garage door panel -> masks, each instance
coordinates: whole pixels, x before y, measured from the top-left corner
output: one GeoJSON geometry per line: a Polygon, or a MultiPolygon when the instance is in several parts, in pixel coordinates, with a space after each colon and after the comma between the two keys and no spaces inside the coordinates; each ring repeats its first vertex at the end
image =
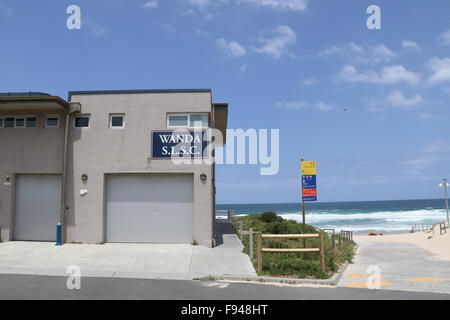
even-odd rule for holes
{"type": "Polygon", "coordinates": [[[193,176],[178,174],[151,174],[149,175],[120,175],[107,177],[107,228],[106,233],[108,242],[133,242],[166,243],[184,243],[193,241],[193,214],[194,210],[193,199],[193,176]]]}
{"type": "Polygon", "coordinates": [[[16,178],[16,186],[14,216],[14,240],[35,241],[56,241],[56,226],[59,220],[61,196],[61,177],[57,175],[18,175],[16,178]]]}

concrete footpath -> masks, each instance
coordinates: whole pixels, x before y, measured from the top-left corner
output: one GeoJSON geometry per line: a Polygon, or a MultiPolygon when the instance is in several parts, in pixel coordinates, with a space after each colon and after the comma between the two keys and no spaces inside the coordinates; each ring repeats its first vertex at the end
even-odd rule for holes
{"type": "Polygon", "coordinates": [[[392,290],[426,292],[450,294],[450,261],[440,260],[430,252],[416,245],[407,243],[358,241],[359,248],[354,260],[354,264],[350,264],[347,268],[338,284],[339,287],[356,288],[368,288],[368,282],[367,281],[373,272],[379,270],[381,275],[380,288],[387,290],[392,290]]]}
{"type": "Polygon", "coordinates": [[[112,243],[92,245],[82,244],[68,244],[58,247],[54,243],[36,242],[12,242],[0,243],[0,274],[12,274],[62,276],[67,276],[67,268],[72,265],[79,266],[83,277],[106,277],[152,279],[171,279],[190,280],[207,276],[212,274],[223,275],[256,275],[248,256],[242,253],[242,246],[239,240],[226,220],[218,220],[217,227],[217,247],[209,248],[187,244],[124,244],[112,243]]]}

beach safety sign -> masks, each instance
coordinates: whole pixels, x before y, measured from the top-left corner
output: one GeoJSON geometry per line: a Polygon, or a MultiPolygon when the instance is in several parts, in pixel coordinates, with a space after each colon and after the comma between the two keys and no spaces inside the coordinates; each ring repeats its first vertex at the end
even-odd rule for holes
{"type": "Polygon", "coordinates": [[[302,161],[302,197],[305,202],[317,201],[317,192],[316,171],[316,161],[302,161]]]}

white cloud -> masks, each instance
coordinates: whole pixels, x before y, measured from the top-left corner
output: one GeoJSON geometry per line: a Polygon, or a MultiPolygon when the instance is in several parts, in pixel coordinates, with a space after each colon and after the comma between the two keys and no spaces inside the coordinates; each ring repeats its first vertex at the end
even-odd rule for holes
{"type": "Polygon", "coordinates": [[[438,35],[437,39],[440,44],[445,45],[450,45],[450,30],[443,32],[442,33],[438,35]]]}
{"type": "Polygon", "coordinates": [[[287,48],[290,44],[291,45],[296,42],[297,36],[295,32],[289,26],[283,25],[279,25],[271,31],[272,37],[270,38],[265,38],[261,36],[259,40],[261,47],[252,49],[256,52],[269,55],[277,59],[284,55],[288,55],[292,56],[289,52],[287,48]]]}
{"type": "Polygon", "coordinates": [[[291,102],[279,102],[274,105],[278,108],[291,109],[301,109],[305,108],[310,107],[310,104],[308,102],[302,101],[293,101],[291,102]]]}
{"type": "Polygon", "coordinates": [[[213,19],[214,17],[214,15],[210,13],[206,13],[204,19],[206,20],[204,21],[209,21],[213,19]]]}
{"type": "Polygon", "coordinates": [[[327,104],[323,102],[320,102],[316,104],[316,108],[321,111],[330,111],[334,109],[334,106],[330,104],[327,104]]]}
{"type": "Polygon", "coordinates": [[[149,9],[158,8],[158,6],[159,6],[157,1],[150,1],[146,3],[145,3],[143,7],[149,9]]]}
{"type": "Polygon", "coordinates": [[[378,72],[371,70],[360,73],[354,66],[350,65],[345,65],[338,74],[337,78],[343,81],[349,82],[356,83],[387,84],[395,84],[404,82],[411,84],[418,84],[422,75],[406,70],[402,65],[385,67],[380,71],[378,72]]]}
{"type": "Polygon", "coordinates": [[[415,42],[414,41],[402,40],[402,47],[409,50],[418,52],[422,51],[422,48],[415,42]]]}
{"type": "Polygon", "coordinates": [[[317,82],[318,81],[314,78],[307,78],[309,79],[305,79],[302,81],[302,85],[306,86],[310,86],[316,84],[317,82]]]}
{"type": "Polygon", "coordinates": [[[372,54],[372,59],[376,61],[389,61],[398,57],[398,55],[394,52],[389,49],[383,44],[379,44],[371,48],[372,54]]]}
{"type": "Polygon", "coordinates": [[[195,29],[195,31],[194,31],[197,36],[208,37],[212,35],[208,32],[204,30],[200,29],[195,29]]]}
{"type": "Polygon", "coordinates": [[[246,55],[247,51],[244,47],[237,42],[235,41],[228,42],[223,38],[219,39],[217,39],[216,42],[225,52],[228,57],[231,57],[238,58],[242,56],[246,55]]]}
{"type": "Polygon", "coordinates": [[[187,0],[188,4],[189,4],[196,7],[200,10],[204,10],[205,9],[212,4],[210,0],[187,0]]]}
{"type": "Polygon", "coordinates": [[[419,119],[425,120],[429,120],[436,119],[437,117],[436,115],[429,113],[422,113],[419,115],[419,119]]]}
{"type": "Polygon", "coordinates": [[[338,46],[334,46],[334,45],[320,52],[319,53],[320,56],[327,56],[335,54],[346,56],[357,54],[362,55],[360,54],[365,54],[365,49],[362,47],[357,45],[353,42],[350,42],[348,45],[340,47],[338,46]]]}
{"type": "Polygon", "coordinates": [[[308,4],[309,0],[237,0],[237,4],[244,3],[253,5],[259,7],[267,7],[278,10],[283,11],[303,11],[307,9],[308,4]]]}
{"type": "Polygon", "coordinates": [[[310,108],[314,108],[320,111],[330,111],[336,108],[332,105],[321,101],[315,104],[312,104],[308,102],[304,101],[292,101],[290,102],[279,102],[275,104],[276,109],[277,108],[290,109],[299,109],[310,108]]]}
{"type": "Polygon", "coordinates": [[[106,32],[106,28],[99,26],[98,27],[94,27],[92,30],[92,33],[96,36],[101,36],[106,32]]]}
{"type": "Polygon", "coordinates": [[[246,73],[248,68],[248,64],[245,64],[241,66],[240,69],[241,73],[246,73]]]}
{"type": "Polygon", "coordinates": [[[332,46],[320,52],[319,51],[319,56],[323,56],[338,55],[348,60],[353,62],[355,61],[360,63],[381,62],[388,62],[398,57],[397,53],[396,53],[388,48],[383,44],[381,44],[364,48],[363,46],[358,45],[351,41],[348,45],[342,46],[332,46]]]}
{"type": "Polygon", "coordinates": [[[433,75],[429,77],[428,82],[428,83],[432,85],[450,81],[450,58],[445,58],[441,59],[436,57],[434,57],[428,62],[428,66],[433,73],[433,75]]]}
{"type": "Polygon", "coordinates": [[[416,95],[408,99],[403,94],[400,90],[397,90],[393,92],[386,98],[386,102],[390,103],[392,106],[397,107],[409,108],[417,106],[424,103],[425,102],[423,98],[419,95],[416,95]]]}

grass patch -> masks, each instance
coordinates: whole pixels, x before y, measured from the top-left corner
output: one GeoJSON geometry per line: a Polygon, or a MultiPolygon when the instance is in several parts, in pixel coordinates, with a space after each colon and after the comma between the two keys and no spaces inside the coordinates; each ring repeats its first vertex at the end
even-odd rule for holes
{"type": "MultiPolygon", "coordinates": [[[[327,279],[337,272],[342,265],[347,262],[351,262],[353,258],[356,245],[353,241],[346,248],[343,244],[339,250],[338,238],[336,234],[335,241],[335,248],[333,249],[332,239],[331,235],[324,233],[325,262],[325,272],[321,272],[320,267],[320,253],[308,253],[305,255],[301,253],[264,253],[262,263],[262,272],[259,276],[280,276],[296,278],[313,279],[327,279]]],[[[255,232],[261,231],[264,234],[302,234],[302,224],[296,222],[291,220],[286,220],[272,212],[267,212],[262,214],[254,214],[235,218],[236,223],[234,225],[235,232],[239,235],[239,221],[243,222],[243,230],[250,230],[252,227],[255,232]]],[[[263,248],[303,248],[303,239],[263,239],[263,248]]],[[[252,262],[257,271],[257,234],[254,234],[253,248],[254,258],[252,262]]],[[[306,247],[313,248],[319,248],[319,239],[306,239],[306,247]]],[[[249,254],[250,235],[244,235],[242,242],[244,246],[244,253],[249,254]]],[[[320,230],[310,225],[306,225],[306,233],[311,234],[319,233],[320,230]]]]}

